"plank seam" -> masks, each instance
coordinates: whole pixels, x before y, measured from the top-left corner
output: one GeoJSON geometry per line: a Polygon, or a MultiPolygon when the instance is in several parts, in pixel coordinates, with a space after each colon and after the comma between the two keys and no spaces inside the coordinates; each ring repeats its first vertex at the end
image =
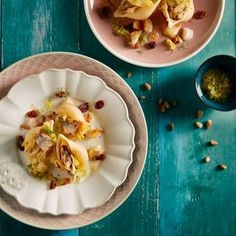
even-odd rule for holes
{"type": "Polygon", "coordinates": [[[80,9],[83,9],[79,6],[81,6],[80,1],[80,0],[78,2],[78,15],[79,13],[78,22],[78,52],[80,52],[81,37],[81,21],[82,23],[81,18],[82,10],[80,9]]]}

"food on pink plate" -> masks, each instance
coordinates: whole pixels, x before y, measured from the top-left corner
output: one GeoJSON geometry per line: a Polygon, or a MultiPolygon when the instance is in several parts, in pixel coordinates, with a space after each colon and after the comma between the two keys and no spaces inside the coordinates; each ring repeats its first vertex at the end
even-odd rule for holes
{"type": "Polygon", "coordinates": [[[120,4],[118,8],[115,12],[114,15],[114,17],[125,17],[130,19],[139,20],[145,20],[151,16],[156,9],[159,4],[161,0],[123,0],[120,4]]]}
{"type": "Polygon", "coordinates": [[[202,19],[207,15],[205,11],[198,11],[194,14],[194,0],[123,0],[117,5],[111,1],[111,7],[109,11],[109,18],[112,22],[112,30],[115,35],[124,39],[125,44],[129,47],[135,49],[143,47],[149,49],[153,49],[161,43],[166,45],[168,50],[172,51],[179,47],[183,49],[182,44],[186,41],[192,40],[194,33],[190,28],[185,26],[184,23],[189,21],[192,19],[202,19]],[[160,34],[165,37],[164,40],[160,39],[160,34]],[[173,46],[169,40],[170,40],[177,46],[173,46]]]}
{"type": "Polygon", "coordinates": [[[176,25],[180,23],[185,22],[189,20],[193,17],[194,13],[194,7],[193,0],[162,0],[161,6],[161,10],[166,19],[169,28],[171,28],[176,25]]]}

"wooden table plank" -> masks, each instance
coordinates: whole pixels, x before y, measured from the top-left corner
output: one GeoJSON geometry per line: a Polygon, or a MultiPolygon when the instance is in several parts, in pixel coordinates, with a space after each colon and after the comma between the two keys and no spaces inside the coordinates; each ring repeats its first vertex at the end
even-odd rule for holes
{"type": "MultiPolygon", "coordinates": [[[[25,1],[15,0],[2,0],[2,66],[4,67],[28,55],[51,50],[77,51],[81,47],[81,52],[98,59],[117,71],[128,83],[138,96],[144,95],[148,97],[142,104],[147,120],[149,131],[149,152],[144,172],[139,183],[133,193],[119,209],[103,220],[90,226],[80,229],[80,235],[159,235],[159,164],[158,153],[160,160],[160,177],[161,181],[160,196],[160,205],[161,213],[160,231],[161,235],[235,235],[236,208],[235,199],[236,191],[232,186],[235,181],[235,154],[236,148],[234,144],[236,139],[235,112],[227,113],[216,112],[209,109],[205,109],[196,96],[193,84],[194,75],[199,64],[212,55],[223,53],[235,55],[235,1],[226,1],[226,13],[220,29],[211,43],[196,57],[178,66],[162,69],[145,69],[136,67],[121,61],[113,56],[103,48],[93,36],[86,21],[82,8],[80,9],[81,17],[81,27],[79,31],[78,0],[49,0],[25,1]],[[193,129],[192,125],[195,120],[194,113],[200,108],[205,110],[204,120],[212,118],[214,122],[213,128],[207,131],[193,129]],[[159,116],[156,104],[159,97],[181,100],[181,106],[159,116]],[[221,142],[218,147],[210,148],[205,146],[206,142],[213,137],[221,142]],[[215,167],[219,162],[225,162],[230,168],[224,172],[216,171],[215,167]],[[150,93],[144,92],[139,85],[145,82],[151,83],[153,88],[150,93]],[[212,155],[213,161],[205,166],[199,161],[207,154],[212,155]],[[167,132],[166,124],[173,120],[177,127],[173,133],[167,132]],[[128,71],[132,71],[133,77],[129,79],[125,76],[128,71]]],[[[54,232],[35,229],[17,222],[0,212],[0,235],[50,235],[76,235],[78,231],[54,232]]]]}
{"type": "Polygon", "coordinates": [[[236,147],[234,144],[236,141],[236,112],[218,112],[204,107],[196,95],[194,84],[194,76],[199,65],[208,58],[217,54],[229,54],[235,56],[236,52],[235,47],[236,30],[235,25],[235,1],[226,1],[226,7],[223,21],[219,30],[209,45],[201,52],[196,56],[190,60],[177,66],[168,68],[162,69],[158,78],[159,88],[159,96],[171,99],[177,99],[181,100],[181,106],[166,113],[160,115],[159,140],[160,176],[160,223],[160,235],[189,235],[206,236],[204,235],[225,236],[236,235],[236,230],[235,226],[236,218],[236,190],[235,186],[236,176],[236,158],[235,160],[236,147]],[[195,114],[198,109],[204,110],[204,115],[200,120],[204,122],[208,119],[213,119],[213,127],[209,130],[193,128],[193,124],[196,120],[195,114]],[[219,141],[218,147],[209,147],[205,145],[210,139],[215,139],[219,141]],[[165,127],[167,123],[173,121],[176,127],[174,132],[168,132],[165,127]],[[216,166],[220,163],[225,163],[229,168],[225,171],[217,171],[216,166]],[[204,164],[200,161],[207,155],[212,156],[212,162],[204,164]]]}
{"type": "Polygon", "coordinates": [[[77,0],[61,0],[57,1],[51,0],[36,0],[38,1],[26,0],[22,1],[16,0],[2,0],[2,65],[3,68],[27,56],[43,52],[54,51],[67,51],[78,52],[79,48],[79,5],[77,0]]]}
{"type": "Polygon", "coordinates": [[[159,177],[158,179],[159,171],[157,154],[158,128],[158,120],[157,107],[156,103],[158,94],[157,93],[158,86],[157,82],[158,71],[155,69],[145,69],[130,65],[118,59],[105,50],[95,38],[90,30],[83,11],[82,9],[81,14],[81,52],[98,60],[105,63],[121,75],[131,87],[137,96],[145,95],[147,99],[141,103],[147,120],[149,135],[149,150],[144,172],[135,190],[125,203],[117,210],[103,220],[90,226],[86,227],[80,229],[80,235],[86,236],[93,235],[104,235],[102,236],[123,235],[135,236],[142,235],[159,235],[159,177]],[[142,84],[145,82],[152,84],[152,88],[151,92],[144,91],[142,84]],[[127,72],[132,72],[132,78],[127,78],[127,72]]]}
{"type": "MultiPolygon", "coordinates": [[[[2,0],[2,20],[1,24],[2,30],[2,37],[1,66],[4,68],[18,60],[37,53],[52,51],[69,51],[78,52],[79,48],[79,5],[77,0],[61,0],[57,1],[51,0],[39,0],[35,1],[27,0],[22,1],[20,0],[2,0]]],[[[44,236],[49,235],[77,236],[79,232],[77,229],[65,231],[51,231],[38,229],[25,225],[14,220],[2,212],[0,212],[0,236],[27,235],[44,236]]]]}
{"type": "Polygon", "coordinates": [[[23,223],[18,222],[4,213],[0,211],[0,235],[3,236],[51,236],[78,236],[78,230],[73,230],[75,229],[69,230],[53,230],[53,231],[41,229],[22,224],[23,223]]]}

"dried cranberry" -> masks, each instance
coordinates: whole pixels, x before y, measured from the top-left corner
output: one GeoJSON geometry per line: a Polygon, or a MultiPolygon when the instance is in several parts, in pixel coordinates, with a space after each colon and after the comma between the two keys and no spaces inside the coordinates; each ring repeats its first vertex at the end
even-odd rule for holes
{"type": "Polygon", "coordinates": [[[95,160],[103,160],[107,157],[106,156],[105,154],[100,154],[96,156],[95,155],[95,160]]]}
{"type": "Polygon", "coordinates": [[[97,109],[101,109],[105,104],[103,100],[100,100],[95,103],[95,108],[97,109]]]}
{"type": "Polygon", "coordinates": [[[134,31],[133,24],[134,23],[129,23],[131,24],[126,25],[124,28],[129,31],[129,33],[133,32],[134,31]]]}
{"type": "Polygon", "coordinates": [[[155,41],[152,41],[148,43],[147,42],[146,47],[148,49],[152,49],[156,47],[157,45],[155,41]]]}
{"type": "Polygon", "coordinates": [[[98,14],[100,17],[100,18],[105,19],[106,18],[110,18],[112,15],[112,11],[110,7],[106,6],[105,6],[103,7],[102,7],[97,10],[98,14]]]}
{"type": "Polygon", "coordinates": [[[207,16],[207,15],[206,11],[197,11],[196,13],[195,11],[193,18],[198,20],[203,18],[207,16]]]}
{"type": "Polygon", "coordinates": [[[62,97],[66,97],[68,94],[68,93],[64,91],[60,91],[56,93],[55,96],[62,98],[62,97]]]}
{"type": "Polygon", "coordinates": [[[24,137],[22,136],[18,136],[17,139],[17,146],[20,151],[24,151],[24,145],[23,147],[24,137]]]}
{"type": "Polygon", "coordinates": [[[26,113],[26,115],[30,118],[35,118],[39,115],[38,111],[34,110],[32,110],[26,113]]]}
{"type": "Polygon", "coordinates": [[[84,104],[80,104],[78,108],[79,108],[82,113],[83,113],[87,112],[89,108],[89,104],[87,103],[82,103],[84,104]]]}
{"type": "Polygon", "coordinates": [[[50,191],[51,190],[56,188],[57,184],[56,186],[56,181],[55,180],[51,180],[49,186],[50,191]]]}

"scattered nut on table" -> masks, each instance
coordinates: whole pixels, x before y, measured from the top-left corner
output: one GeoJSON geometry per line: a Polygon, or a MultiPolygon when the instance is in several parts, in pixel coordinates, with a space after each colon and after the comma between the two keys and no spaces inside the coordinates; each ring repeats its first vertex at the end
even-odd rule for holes
{"type": "Polygon", "coordinates": [[[210,120],[207,120],[206,125],[206,129],[210,129],[211,128],[213,124],[212,120],[208,119],[210,120]]]}
{"type": "Polygon", "coordinates": [[[148,83],[144,83],[144,86],[147,91],[150,91],[151,89],[151,85],[148,83]]]}
{"type": "Polygon", "coordinates": [[[216,140],[211,140],[210,143],[210,145],[215,146],[219,144],[216,140]]]}
{"type": "Polygon", "coordinates": [[[164,113],[166,110],[166,108],[163,102],[160,106],[160,112],[164,113]]]}
{"type": "Polygon", "coordinates": [[[207,156],[202,160],[206,163],[209,163],[211,161],[211,157],[207,156]]]}
{"type": "Polygon", "coordinates": [[[127,75],[128,78],[131,78],[132,77],[132,73],[130,72],[128,72],[127,75]]]}
{"type": "Polygon", "coordinates": [[[202,110],[198,110],[197,115],[196,113],[197,118],[201,118],[203,115],[203,111],[202,110]]]}
{"type": "Polygon", "coordinates": [[[203,126],[204,125],[200,122],[195,122],[195,126],[198,128],[202,128],[203,126]]]}
{"type": "Polygon", "coordinates": [[[141,96],[140,95],[139,100],[141,100],[141,101],[146,99],[146,96],[141,96]]]}
{"type": "Polygon", "coordinates": [[[224,164],[219,164],[218,167],[220,170],[226,170],[228,167],[224,164]]]}
{"type": "Polygon", "coordinates": [[[170,122],[172,123],[168,124],[168,129],[169,131],[173,131],[175,127],[173,122],[170,122]]]}
{"type": "Polygon", "coordinates": [[[165,106],[166,109],[169,109],[170,107],[170,105],[168,101],[167,100],[163,100],[165,101],[163,102],[165,106]]]}

